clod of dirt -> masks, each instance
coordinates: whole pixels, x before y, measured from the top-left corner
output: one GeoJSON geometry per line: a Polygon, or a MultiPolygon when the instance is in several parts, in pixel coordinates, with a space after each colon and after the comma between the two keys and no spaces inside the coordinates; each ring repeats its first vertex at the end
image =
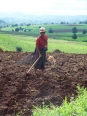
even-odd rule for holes
{"type": "Polygon", "coordinates": [[[54,53],[61,53],[61,51],[57,49],[52,52],[54,53]]]}
{"type": "Polygon", "coordinates": [[[0,52],[3,52],[3,50],[0,46],[0,52]]]}

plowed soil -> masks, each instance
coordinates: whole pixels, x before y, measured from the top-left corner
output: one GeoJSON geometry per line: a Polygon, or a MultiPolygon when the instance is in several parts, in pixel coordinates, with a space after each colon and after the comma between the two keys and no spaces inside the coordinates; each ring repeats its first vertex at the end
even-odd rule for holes
{"type": "Polygon", "coordinates": [[[41,77],[41,73],[38,69],[37,73],[38,77],[34,77],[33,70],[34,69],[31,70],[30,75],[26,75],[26,71],[32,66],[30,65],[18,65],[17,62],[24,57],[30,53],[10,52],[1,52],[0,55],[0,115],[7,116],[13,116],[11,115],[21,111],[23,113],[20,115],[31,115],[32,113],[33,106],[31,105],[40,106],[44,100],[45,104],[53,103],[55,105],[61,105],[66,95],[68,97],[68,101],[72,95],[72,93],[75,97],[77,94],[77,85],[87,87],[87,55],[85,54],[66,54],[61,52],[55,51],[52,53],[47,53],[47,57],[49,55],[53,55],[56,60],[56,62],[55,66],[51,66],[51,65],[46,66],[45,76],[43,77],[41,77]]]}

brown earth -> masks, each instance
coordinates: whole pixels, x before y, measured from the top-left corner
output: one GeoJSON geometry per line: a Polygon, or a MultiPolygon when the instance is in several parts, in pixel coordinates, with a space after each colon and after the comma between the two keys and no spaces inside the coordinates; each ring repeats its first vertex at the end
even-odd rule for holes
{"type": "Polygon", "coordinates": [[[23,116],[28,114],[29,116],[32,112],[32,108],[33,109],[32,105],[39,106],[41,105],[44,100],[45,104],[53,103],[55,105],[61,105],[64,98],[67,96],[69,100],[72,95],[72,93],[75,97],[77,94],[77,85],[87,87],[87,55],[81,54],[75,55],[77,54],[66,54],[56,50],[52,53],[47,53],[47,57],[49,55],[53,55],[56,60],[56,65],[54,66],[46,66],[46,70],[45,75],[44,77],[41,77],[41,72],[39,71],[37,72],[38,78],[34,77],[33,72],[33,68],[32,70],[30,74],[31,75],[26,75],[26,71],[30,68],[31,65],[27,66],[23,65],[18,65],[17,62],[18,61],[22,58],[26,56],[31,53],[27,53],[9,52],[1,52],[0,55],[0,115],[7,116],[12,116],[13,113],[17,113],[22,110],[22,114],[23,116]]]}
{"type": "Polygon", "coordinates": [[[3,50],[0,46],[0,52],[3,52],[3,50]]]}

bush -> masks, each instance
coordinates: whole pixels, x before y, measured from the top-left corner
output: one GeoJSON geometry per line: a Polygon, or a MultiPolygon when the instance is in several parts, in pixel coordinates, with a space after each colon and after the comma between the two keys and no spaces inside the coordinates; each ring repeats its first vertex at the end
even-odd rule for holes
{"type": "Polygon", "coordinates": [[[82,33],[85,34],[87,33],[86,29],[85,31],[84,29],[82,33]]]}
{"type": "Polygon", "coordinates": [[[41,26],[38,27],[41,28],[41,26]]]}
{"type": "Polygon", "coordinates": [[[72,30],[73,33],[77,33],[77,28],[75,27],[73,27],[72,30]]]}
{"type": "Polygon", "coordinates": [[[22,47],[18,47],[17,45],[16,50],[17,52],[21,52],[22,51],[22,47]]]}
{"type": "Polygon", "coordinates": [[[73,34],[72,37],[73,39],[77,39],[77,35],[75,34],[73,34]]]}
{"type": "Polygon", "coordinates": [[[50,28],[48,32],[51,33],[53,33],[53,30],[50,28]]]}
{"type": "Polygon", "coordinates": [[[15,31],[18,32],[19,30],[19,28],[16,28],[15,31]]]}
{"type": "Polygon", "coordinates": [[[14,30],[11,31],[14,32],[14,30]]]}
{"type": "Polygon", "coordinates": [[[83,40],[82,42],[87,42],[87,40],[83,40]]]}

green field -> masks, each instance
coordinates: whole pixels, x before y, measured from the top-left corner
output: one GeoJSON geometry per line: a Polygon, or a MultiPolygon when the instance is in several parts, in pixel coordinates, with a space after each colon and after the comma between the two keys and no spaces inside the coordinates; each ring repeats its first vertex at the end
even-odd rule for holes
{"type": "Polygon", "coordinates": [[[35,41],[37,37],[39,34],[39,28],[40,26],[44,26],[46,29],[46,34],[48,35],[49,39],[49,48],[48,52],[51,52],[55,50],[56,49],[58,49],[62,51],[62,52],[71,53],[87,53],[87,34],[82,34],[82,31],[79,31],[75,34],[77,34],[77,39],[72,39],[72,34],[73,36],[72,29],[73,27],[77,27],[76,28],[81,30],[85,29],[86,31],[87,25],[85,24],[71,25],[67,24],[67,25],[62,24],[64,25],[58,24],[51,24],[47,25],[38,25],[22,26],[14,26],[16,27],[8,26],[10,27],[1,28],[0,35],[0,45],[4,51],[16,51],[16,47],[22,47],[24,53],[25,52],[32,52],[34,50],[35,46],[35,41]],[[18,27],[22,27],[24,29],[29,29],[32,31],[22,32],[24,31],[14,32],[11,31],[15,29],[16,28],[18,27]],[[55,32],[51,33],[48,33],[49,29],[50,28],[55,32]]]}
{"type": "Polygon", "coordinates": [[[23,52],[32,52],[34,50],[35,46],[35,42],[37,37],[38,37],[39,33],[39,26],[44,26],[46,29],[46,34],[48,35],[49,39],[49,48],[48,52],[52,52],[56,49],[58,49],[63,52],[68,53],[83,53],[83,54],[87,53],[87,34],[82,34],[82,32],[81,31],[76,33],[77,35],[77,39],[72,39],[72,37],[73,33],[70,31],[68,30],[72,30],[73,27],[76,27],[78,29],[86,29],[86,24],[82,25],[83,24],[75,25],[71,25],[67,24],[69,25],[63,24],[64,25],[58,24],[50,24],[48,25],[35,25],[25,26],[21,26],[11,27],[13,26],[6,27],[1,29],[0,34],[0,48],[1,46],[4,51],[16,51],[16,47],[22,47],[23,52]],[[24,29],[29,29],[32,31],[26,32],[21,31],[17,32],[12,32],[13,28],[14,29],[18,27],[22,27],[24,29]],[[48,33],[49,28],[53,28],[51,29],[55,31],[52,33],[48,33]],[[61,32],[56,32],[55,30],[59,31],[61,32]]]}
{"type": "MultiPolygon", "coordinates": [[[[35,45],[36,37],[29,36],[17,35],[4,34],[0,34],[0,47],[5,51],[16,51],[16,50],[17,45],[18,47],[22,47],[23,52],[30,52],[34,51],[35,45]]],[[[83,54],[87,53],[87,43],[85,42],[72,41],[60,40],[50,39],[49,37],[48,44],[49,48],[48,52],[52,52],[56,49],[58,49],[63,52],[68,53],[79,53],[77,54],[81,53],[83,54]]]]}
{"type": "MultiPolygon", "coordinates": [[[[4,33],[8,34],[9,33],[10,34],[21,35],[36,36],[34,37],[38,36],[39,32],[39,27],[42,26],[46,28],[46,32],[49,37],[53,39],[67,39],[67,37],[71,37],[72,38],[73,33],[72,32],[72,28],[75,27],[77,28],[77,30],[81,29],[82,30],[86,30],[87,26],[86,24],[82,25],[84,24],[72,25],[67,24],[69,25],[65,24],[66,25],[62,24],[51,24],[47,25],[37,25],[23,26],[14,26],[16,27],[8,26],[10,27],[1,28],[1,31],[4,33]],[[11,31],[16,29],[14,28],[20,28],[20,27],[24,29],[28,29],[26,30],[28,31],[26,32],[22,31],[17,32],[13,32],[11,31]],[[53,33],[49,33],[49,31],[50,27],[53,31],[53,33]],[[28,30],[32,30],[30,31],[29,32],[28,30]]],[[[83,36],[87,37],[87,34],[84,35],[83,33],[82,35],[82,31],[78,31],[77,34],[78,36],[82,36],[85,37],[83,36]]]]}

